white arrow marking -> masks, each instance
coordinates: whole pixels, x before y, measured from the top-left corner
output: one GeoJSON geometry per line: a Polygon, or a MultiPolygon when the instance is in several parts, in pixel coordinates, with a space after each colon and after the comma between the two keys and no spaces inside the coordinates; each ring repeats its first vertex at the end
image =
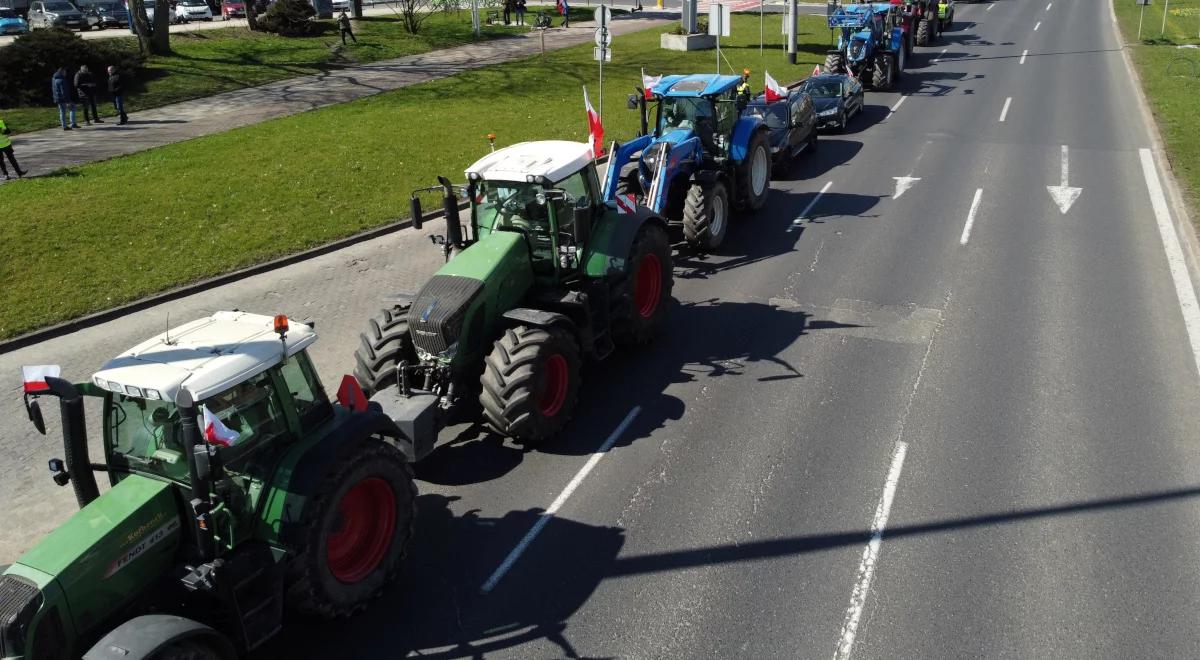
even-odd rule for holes
{"type": "Polygon", "coordinates": [[[1061,185],[1055,186],[1047,186],[1047,190],[1052,197],[1059,208],[1062,214],[1066,214],[1082,192],[1081,188],[1068,186],[1068,147],[1062,144],[1061,157],[1061,185]]]}
{"type": "Polygon", "coordinates": [[[902,177],[893,177],[896,183],[895,193],[892,199],[897,199],[917,182],[922,179],[919,177],[913,177],[906,176],[902,177]]]}

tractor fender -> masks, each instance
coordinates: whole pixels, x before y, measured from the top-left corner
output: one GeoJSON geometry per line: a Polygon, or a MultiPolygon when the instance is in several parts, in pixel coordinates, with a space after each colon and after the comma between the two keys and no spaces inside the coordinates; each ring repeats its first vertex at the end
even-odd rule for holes
{"type": "Polygon", "coordinates": [[[140,660],[151,657],[175,643],[191,640],[200,641],[207,645],[224,660],[233,660],[238,656],[231,641],[216,630],[197,621],[173,615],[157,614],[136,617],[122,624],[105,635],[83,656],[84,660],[140,660]]]}
{"type": "Polygon", "coordinates": [[[557,327],[567,328],[574,333],[577,329],[574,321],[564,314],[531,308],[513,308],[502,314],[502,318],[509,323],[504,323],[504,327],[512,327],[518,325],[527,325],[544,328],[557,327]]]}
{"type": "Polygon", "coordinates": [[[642,226],[648,223],[657,224],[666,232],[667,226],[664,220],[650,209],[644,206],[636,206],[634,214],[619,214],[613,204],[607,204],[603,207],[603,214],[593,227],[593,233],[585,250],[582,262],[587,276],[594,278],[610,278],[624,273],[633,242],[642,226]]]}
{"type": "Polygon", "coordinates": [[[641,151],[653,141],[653,136],[645,135],[631,140],[623,144],[619,144],[616,149],[610,153],[607,168],[607,174],[601,199],[610,200],[615,198],[619,175],[624,167],[629,163],[633,154],[641,151]]]}
{"type": "Polygon", "coordinates": [[[736,123],[733,130],[730,154],[734,162],[741,163],[748,157],[749,145],[754,134],[760,130],[766,131],[765,126],[759,117],[742,116],[736,123]]]}
{"type": "Polygon", "coordinates": [[[904,32],[902,28],[896,27],[891,29],[890,50],[893,52],[899,52],[903,47],[904,32]]]}
{"type": "Polygon", "coordinates": [[[413,302],[416,298],[416,294],[404,292],[397,292],[384,297],[383,301],[385,304],[397,306],[406,308],[411,306],[413,302]]]}

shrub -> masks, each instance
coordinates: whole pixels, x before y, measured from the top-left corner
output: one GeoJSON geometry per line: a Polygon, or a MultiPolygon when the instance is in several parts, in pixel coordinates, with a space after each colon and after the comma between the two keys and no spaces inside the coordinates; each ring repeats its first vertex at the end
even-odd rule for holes
{"type": "Polygon", "coordinates": [[[284,36],[292,37],[309,36],[316,34],[320,31],[320,25],[311,20],[315,15],[315,10],[308,0],[277,0],[270,7],[259,19],[259,23],[263,29],[284,36]]]}
{"type": "Polygon", "coordinates": [[[67,68],[71,75],[83,64],[88,64],[102,90],[106,67],[112,64],[127,75],[138,69],[143,61],[139,54],[110,40],[84,40],[78,34],[62,29],[35,30],[16,38],[10,45],[0,48],[0,107],[10,107],[48,105],[52,103],[51,76],[61,66],[67,68]]]}

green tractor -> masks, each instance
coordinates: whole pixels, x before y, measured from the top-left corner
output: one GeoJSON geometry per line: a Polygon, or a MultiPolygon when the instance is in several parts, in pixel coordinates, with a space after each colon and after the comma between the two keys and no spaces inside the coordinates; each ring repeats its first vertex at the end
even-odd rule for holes
{"type": "Polygon", "coordinates": [[[72,486],[81,509],[0,575],[0,658],[55,658],[192,660],[234,658],[259,646],[280,630],[285,610],[329,619],[348,615],[364,607],[397,572],[413,528],[416,492],[409,465],[410,450],[392,420],[368,406],[360,387],[347,375],[334,403],[328,398],[305,350],[318,338],[310,325],[242,312],[220,312],[151,338],[107,363],[91,380],[74,384],[59,377],[58,367],[27,367],[25,405],[36,430],[46,433],[39,397],[59,399],[65,457],[48,462],[55,483],[72,486]],[[104,463],[91,463],[83,399],[98,399],[102,409],[104,463]],[[94,472],[106,472],[111,488],[100,494],[94,472]]]}
{"type": "Polygon", "coordinates": [[[564,427],[576,405],[582,361],[607,358],[617,345],[646,343],[659,333],[665,322],[673,281],[671,254],[665,221],[644,207],[604,200],[589,144],[565,141],[524,142],[492,152],[466,169],[467,185],[458,187],[439,176],[440,186],[413,193],[413,226],[423,226],[418,192],[441,191],[447,234],[432,237],[442,248],[447,261],[416,294],[392,295],[379,316],[372,318],[357,350],[355,374],[372,400],[405,431],[418,459],[431,452],[439,431],[448,424],[482,418],[494,431],[528,445],[548,440],[564,427]],[[459,215],[460,199],[469,206],[469,234],[465,233],[459,215]]]}

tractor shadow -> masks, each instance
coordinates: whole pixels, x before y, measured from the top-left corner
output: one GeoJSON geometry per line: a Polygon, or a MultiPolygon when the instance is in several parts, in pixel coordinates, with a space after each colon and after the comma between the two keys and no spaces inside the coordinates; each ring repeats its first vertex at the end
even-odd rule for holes
{"type": "Polygon", "coordinates": [[[490,594],[480,594],[480,589],[507,554],[542,517],[541,509],[511,511],[499,518],[480,517],[477,511],[453,511],[455,497],[434,494],[419,496],[415,534],[400,576],[365,611],[349,619],[329,622],[293,619],[286,622],[284,632],[253,654],[253,658],[318,657],[359,658],[406,657],[411,654],[429,658],[474,658],[544,640],[555,648],[541,650],[555,657],[580,658],[566,635],[567,621],[590,597],[613,565],[626,540],[620,528],[588,525],[557,516],[549,519],[536,540],[490,594]]]}
{"type": "Polygon", "coordinates": [[[974,94],[974,88],[967,86],[974,81],[982,81],[986,76],[982,74],[972,74],[964,72],[936,71],[907,71],[903,77],[897,82],[896,91],[906,95],[932,96],[936,97],[947,96],[954,94],[974,94]]]}
{"type": "Polygon", "coordinates": [[[862,111],[849,120],[846,127],[842,130],[841,135],[852,135],[864,132],[873,126],[885,120],[890,112],[889,106],[883,105],[870,105],[864,104],[862,111]]]}

